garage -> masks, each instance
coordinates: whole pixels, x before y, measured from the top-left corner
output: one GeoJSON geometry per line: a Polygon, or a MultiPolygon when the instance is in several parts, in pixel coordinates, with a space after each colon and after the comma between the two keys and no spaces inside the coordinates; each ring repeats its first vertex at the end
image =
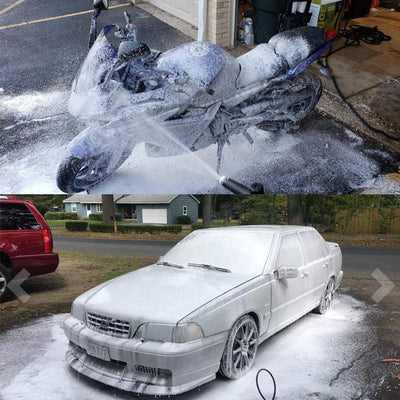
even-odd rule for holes
{"type": "Polygon", "coordinates": [[[144,208],[143,207],[142,212],[143,223],[154,224],[167,224],[167,209],[165,208],[144,208]]]}
{"type": "Polygon", "coordinates": [[[148,3],[152,4],[165,11],[193,25],[197,26],[198,18],[198,0],[191,1],[183,0],[149,0],[148,3]]]}

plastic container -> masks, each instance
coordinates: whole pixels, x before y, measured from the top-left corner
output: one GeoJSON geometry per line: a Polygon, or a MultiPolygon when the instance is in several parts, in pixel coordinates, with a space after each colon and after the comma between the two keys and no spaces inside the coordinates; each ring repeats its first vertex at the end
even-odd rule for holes
{"type": "Polygon", "coordinates": [[[267,42],[274,35],[279,32],[280,25],[287,10],[289,0],[253,0],[254,28],[255,39],[256,43],[260,43],[267,42]]]}

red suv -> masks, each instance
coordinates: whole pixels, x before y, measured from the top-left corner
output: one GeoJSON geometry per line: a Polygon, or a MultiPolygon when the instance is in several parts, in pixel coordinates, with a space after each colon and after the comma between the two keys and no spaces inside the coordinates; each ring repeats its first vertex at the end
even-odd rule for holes
{"type": "Polygon", "coordinates": [[[22,270],[25,269],[32,275],[39,275],[54,272],[58,266],[59,262],[58,254],[53,253],[53,241],[51,231],[45,219],[30,201],[20,200],[15,197],[5,198],[0,198],[0,301],[5,299],[7,292],[7,285],[10,280],[22,270]]]}

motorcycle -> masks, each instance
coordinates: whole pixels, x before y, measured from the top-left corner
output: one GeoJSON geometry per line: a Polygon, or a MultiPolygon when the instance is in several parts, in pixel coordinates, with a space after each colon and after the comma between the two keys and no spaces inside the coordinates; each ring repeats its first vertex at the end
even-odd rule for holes
{"type": "Polygon", "coordinates": [[[218,171],[221,161],[223,145],[234,135],[243,134],[249,142],[253,142],[247,130],[254,126],[266,131],[287,131],[310,113],[317,103],[321,94],[322,88],[319,78],[305,71],[306,67],[321,56],[331,45],[332,34],[321,29],[309,26],[278,33],[267,43],[260,44],[244,55],[234,58],[215,44],[197,41],[185,44],[162,53],[137,40],[137,29],[128,14],[124,13],[126,25],[122,28],[116,25],[105,26],[96,38],[97,18],[108,6],[107,0],[95,0],[89,39],[89,51],[73,84],[67,108],[71,114],[88,122],[87,128],[71,141],[67,149],[68,155],[60,165],[57,174],[57,184],[62,191],[68,193],[78,192],[89,189],[107,178],[129,157],[136,145],[144,142],[147,154],[154,157],[170,156],[199,150],[217,143],[218,171]]]}

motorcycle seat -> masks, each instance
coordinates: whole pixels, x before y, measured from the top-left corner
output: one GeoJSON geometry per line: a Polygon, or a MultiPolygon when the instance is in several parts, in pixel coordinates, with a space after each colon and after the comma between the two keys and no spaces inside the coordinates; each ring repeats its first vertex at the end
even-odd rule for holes
{"type": "Polygon", "coordinates": [[[324,30],[316,27],[307,26],[282,32],[273,36],[268,43],[264,43],[259,45],[249,52],[237,58],[241,67],[241,71],[237,83],[237,87],[244,87],[252,84],[256,82],[264,81],[285,73],[320,48],[326,43],[326,34],[324,30]]]}
{"type": "Polygon", "coordinates": [[[221,96],[226,93],[229,93],[235,89],[235,83],[240,69],[238,61],[222,49],[216,45],[208,42],[200,42],[196,41],[179,46],[164,53],[157,59],[157,68],[161,70],[168,71],[174,73],[186,73],[190,80],[198,86],[202,90],[209,91],[216,94],[214,96],[221,96]]]}

